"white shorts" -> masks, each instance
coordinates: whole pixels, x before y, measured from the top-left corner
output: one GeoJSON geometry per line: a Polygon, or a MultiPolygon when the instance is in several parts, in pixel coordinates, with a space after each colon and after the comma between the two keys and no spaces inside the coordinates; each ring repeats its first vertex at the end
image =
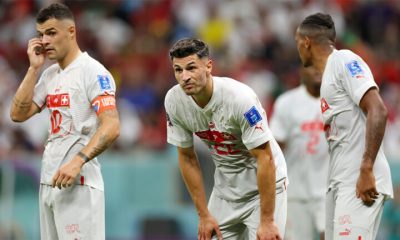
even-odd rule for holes
{"type": "Polygon", "coordinates": [[[326,202],[326,225],[325,240],[374,240],[377,234],[382,214],[385,196],[380,194],[373,205],[369,207],[363,204],[362,200],[356,197],[356,193],[354,188],[333,188],[328,190],[326,202]]]}
{"type": "MultiPolygon", "coordinates": [[[[258,197],[249,201],[241,202],[237,202],[227,201],[216,196],[212,192],[209,202],[208,207],[211,213],[216,219],[218,223],[224,240],[239,240],[237,239],[246,240],[252,240],[257,239],[256,235],[260,220],[260,200],[258,197]]],[[[280,234],[283,238],[285,231],[287,204],[287,193],[284,181],[282,181],[276,188],[275,205],[274,218],[280,234]]],[[[215,235],[212,239],[217,239],[215,235]]]]}
{"type": "Polygon", "coordinates": [[[77,185],[64,189],[52,188],[52,186],[41,184],[39,193],[40,226],[41,236],[41,240],[73,240],[77,239],[82,240],[100,240],[105,239],[105,227],[104,204],[104,192],[85,185],[77,185]]]}
{"type": "Polygon", "coordinates": [[[294,240],[315,239],[315,236],[318,236],[325,231],[325,198],[318,198],[320,199],[307,200],[288,200],[288,204],[287,219],[286,227],[285,240],[294,240]]]}

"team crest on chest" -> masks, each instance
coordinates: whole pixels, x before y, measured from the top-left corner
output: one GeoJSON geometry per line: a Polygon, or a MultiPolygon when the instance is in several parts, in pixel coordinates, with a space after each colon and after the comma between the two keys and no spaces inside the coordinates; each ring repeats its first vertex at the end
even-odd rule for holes
{"type": "Polygon", "coordinates": [[[46,98],[46,105],[48,108],[65,107],[70,107],[70,98],[68,93],[63,93],[61,94],[48,94],[46,98]]]}

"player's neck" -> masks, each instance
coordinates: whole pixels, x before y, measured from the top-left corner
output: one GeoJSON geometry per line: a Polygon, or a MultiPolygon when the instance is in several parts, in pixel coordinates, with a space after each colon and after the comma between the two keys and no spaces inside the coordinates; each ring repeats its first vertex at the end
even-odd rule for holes
{"type": "Polygon", "coordinates": [[[58,61],[60,68],[64,70],[67,66],[73,62],[82,52],[81,51],[77,45],[71,48],[71,49],[66,55],[63,59],[61,59],[58,61]]]}
{"type": "Polygon", "coordinates": [[[213,93],[213,80],[211,76],[210,76],[207,81],[207,83],[203,90],[201,91],[197,94],[192,96],[192,97],[199,107],[203,108],[208,104],[212,97],[213,93]]]}
{"type": "Polygon", "coordinates": [[[318,49],[318,53],[316,54],[315,55],[314,64],[319,73],[323,74],[329,56],[333,51],[335,48],[331,45],[327,46],[324,46],[318,49]]]}
{"type": "Polygon", "coordinates": [[[309,95],[310,95],[315,98],[319,98],[320,96],[320,87],[319,87],[312,85],[305,85],[307,91],[309,95]]]}

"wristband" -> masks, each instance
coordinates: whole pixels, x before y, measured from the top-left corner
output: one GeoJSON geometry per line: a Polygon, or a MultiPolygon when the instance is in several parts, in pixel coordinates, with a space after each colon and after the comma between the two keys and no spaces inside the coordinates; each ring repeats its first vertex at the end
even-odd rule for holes
{"type": "Polygon", "coordinates": [[[77,153],[77,155],[83,159],[85,163],[86,163],[90,161],[89,157],[80,151],[80,152],[77,153]]]}

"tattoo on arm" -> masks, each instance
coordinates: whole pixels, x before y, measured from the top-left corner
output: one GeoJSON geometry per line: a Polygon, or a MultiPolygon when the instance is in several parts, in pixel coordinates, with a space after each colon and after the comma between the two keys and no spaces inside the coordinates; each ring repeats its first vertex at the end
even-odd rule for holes
{"type": "Polygon", "coordinates": [[[110,145],[111,143],[107,134],[106,134],[99,136],[99,140],[97,146],[95,146],[89,156],[90,160],[91,159],[97,156],[107,149],[110,145]]]}
{"type": "MultiPolygon", "coordinates": [[[[88,157],[92,159],[100,154],[104,151],[109,147],[110,147],[113,142],[115,138],[112,133],[111,135],[109,131],[110,130],[103,130],[105,129],[99,131],[98,134],[98,140],[97,144],[93,148],[88,157]]],[[[102,128],[105,123],[110,124],[110,122],[116,122],[112,120],[118,119],[118,113],[116,109],[111,109],[105,111],[101,114],[98,129],[102,129],[102,128]]]]}

